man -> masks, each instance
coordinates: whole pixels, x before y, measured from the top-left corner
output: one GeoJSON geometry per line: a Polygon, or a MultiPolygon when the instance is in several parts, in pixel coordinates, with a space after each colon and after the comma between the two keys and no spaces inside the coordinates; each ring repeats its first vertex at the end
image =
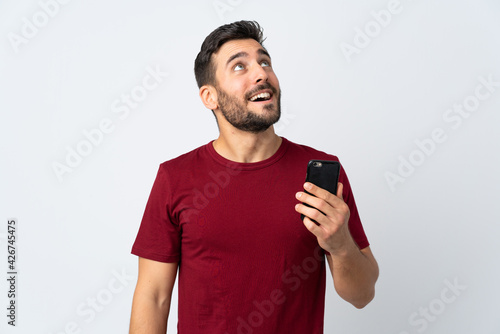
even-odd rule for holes
{"type": "Polygon", "coordinates": [[[130,333],[165,333],[173,286],[179,269],[178,333],[191,333],[261,333],[312,334],[323,333],[326,268],[324,258],[326,257],[337,293],[357,308],[362,308],[372,300],[379,270],[362,227],[347,176],[342,168],[336,195],[303,181],[309,159],[338,160],[335,156],[292,142],[275,134],[273,126],[280,118],[280,92],[278,79],[273,71],[269,52],[264,48],[261,27],[255,22],[241,21],[219,27],[206,38],[195,61],[195,73],[202,103],[215,114],[220,133],[218,138],[192,151],[161,164],[131,253],[139,256],[139,276],[133,300],[130,333]],[[302,186],[315,197],[300,190],[302,186]],[[306,216],[302,222],[300,213],[306,216]]]}

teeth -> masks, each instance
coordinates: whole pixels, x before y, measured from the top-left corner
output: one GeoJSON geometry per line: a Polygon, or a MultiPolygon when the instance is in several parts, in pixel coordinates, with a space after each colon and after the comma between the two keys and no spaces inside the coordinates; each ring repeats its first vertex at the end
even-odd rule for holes
{"type": "Polygon", "coordinates": [[[269,94],[271,93],[264,92],[266,93],[261,93],[250,98],[250,101],[254,101],[259,98],[268,99],[269,99],[271,95],[269,94]]]}

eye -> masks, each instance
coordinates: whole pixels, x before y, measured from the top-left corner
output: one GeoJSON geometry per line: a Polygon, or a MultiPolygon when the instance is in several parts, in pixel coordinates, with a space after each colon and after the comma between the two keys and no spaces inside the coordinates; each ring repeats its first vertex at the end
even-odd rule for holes
{"type": "Polygon", "coordinates": [[[244,69],[244,66],[242,64],[238,64],[234,66],[233,69],[235,71],[240,71],[244,69]]]}
{"type": "Polygon", "coordinates": [[[265,60],[261,62],[261,66],[264,67],[266,67],[271,66],[269,61],[265,60]]]}

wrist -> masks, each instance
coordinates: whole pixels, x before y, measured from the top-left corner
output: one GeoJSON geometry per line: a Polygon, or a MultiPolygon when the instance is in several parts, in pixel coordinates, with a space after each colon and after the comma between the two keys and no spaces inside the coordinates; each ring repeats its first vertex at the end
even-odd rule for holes
{"type": "Polygon", "coordinates": [[[348,258],[360,250],[359,249],[354,241],[350,235],[349,236],[342,244],[332,248],[327,250],[332,256],[340,259],[344,258],[348,258]]]}

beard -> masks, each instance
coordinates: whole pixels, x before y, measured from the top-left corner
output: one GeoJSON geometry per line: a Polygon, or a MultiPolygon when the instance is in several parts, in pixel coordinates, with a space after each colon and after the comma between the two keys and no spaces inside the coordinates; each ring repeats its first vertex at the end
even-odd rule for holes
{"type": "Polygon", "coordinates": [[[259,133],[266,130],[280,119],[281,111],[280,98],[281,100],[281,89],[279,93],[270,84],[266,83],[257,87],[251,92],[247,94],[244,102],[242,102],[235,97],[231,96],[221,89],[216,86],[215,88],[218,95],[219,108],[225,118],[231,125],[240,130],[255,133],[259,133]],[[273,96],[277,97],[276,103],[267,103],[263,108],[265,112],[262,116],[248,109],[246,103],[251,103],[247,99],[257,92],[264,89],[271,89],[273,93],[273,96]]]}

